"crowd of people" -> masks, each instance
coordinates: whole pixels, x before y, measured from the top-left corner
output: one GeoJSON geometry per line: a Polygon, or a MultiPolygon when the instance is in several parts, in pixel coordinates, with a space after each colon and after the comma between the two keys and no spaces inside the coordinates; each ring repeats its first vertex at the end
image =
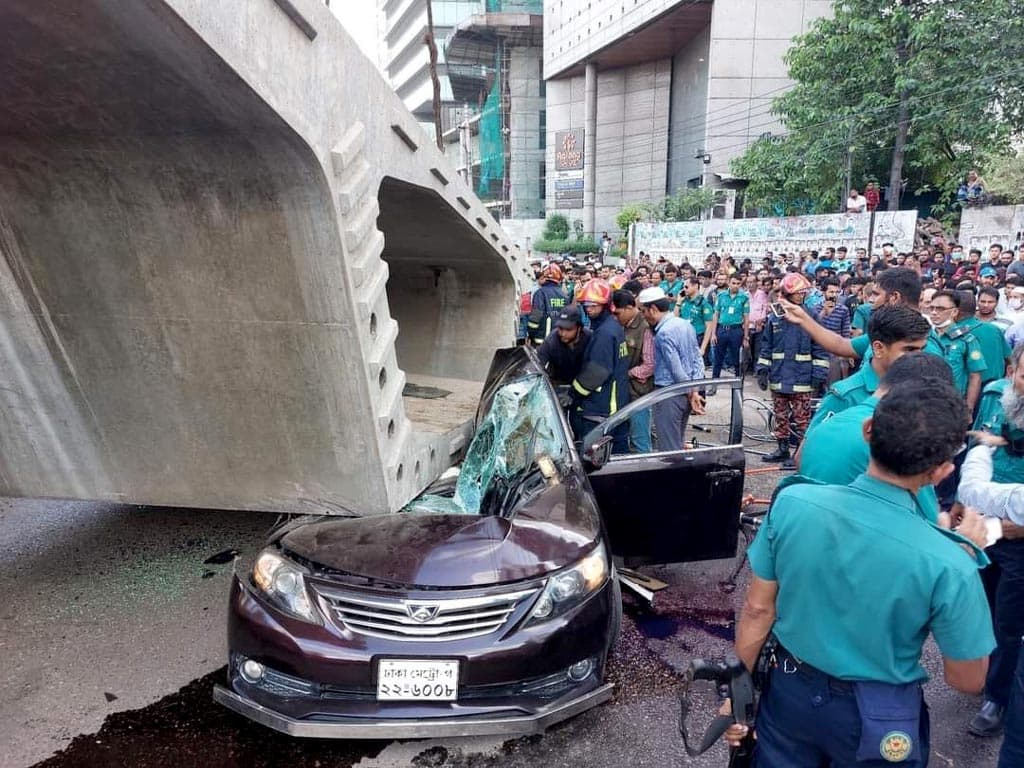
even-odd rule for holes
{"type": "MultiPolygon", "coordinates": [[[[920,683],[927,677],[920,661],[923,642],[930,633],[940,646],[947,683],[961,691],[984,694],[982,706],[965,728],[980,737],[1005,732],[999,767],[1024,766],[1024,552],[1024,253],[993,244],[986,251],[941,243],[900,254],[887,242],[876,255],[843,247],[738,260],[727,253],[708,255],[698,266],[640,254],[629,268],[568,260],[537,265],[538,286],[525,324],[554,382],[565,385],[570,422],[578,438],[632,401],[659,387],[747,373],[772,399],[777,449],[761,458],[799,472],[785,477],[749,553],[753,575],[737,634],[737,653],[750,668],[766,653],[771,671],[757,719],[759,766],[926,764],[930,734],[920,683]]],[[[694,385],[678,397],[660,400],[651,413],[638,413],[613,433],[615,452],[684,450],[688,415],[702,412],[714,388],[694,385]]]]}

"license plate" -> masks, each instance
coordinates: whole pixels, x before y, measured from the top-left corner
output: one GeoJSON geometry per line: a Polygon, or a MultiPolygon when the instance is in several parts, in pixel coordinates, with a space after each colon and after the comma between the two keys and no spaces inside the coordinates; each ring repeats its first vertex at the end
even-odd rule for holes
{"type": "Polygon", "coordinates": [[[455,660],[402,660],[380,659],[378,668],[377,699],[399,701],[453,701],[457,699],[458,685],[459,662],[455,660]]]}

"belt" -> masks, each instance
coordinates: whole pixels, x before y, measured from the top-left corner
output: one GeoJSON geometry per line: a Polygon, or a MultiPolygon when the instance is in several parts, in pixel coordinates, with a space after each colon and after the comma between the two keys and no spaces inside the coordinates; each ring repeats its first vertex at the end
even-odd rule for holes
{"type": "Polygon", "coordinates": [[[776,674],[795,674],[809,681],[826,681],[831,692],[841,695],[854,695],[854,686],[851,681],[841,680],[822,671],[807,662],[800,660],[779,644],[776,653],[777,665],[774,670],[776,674]]]}

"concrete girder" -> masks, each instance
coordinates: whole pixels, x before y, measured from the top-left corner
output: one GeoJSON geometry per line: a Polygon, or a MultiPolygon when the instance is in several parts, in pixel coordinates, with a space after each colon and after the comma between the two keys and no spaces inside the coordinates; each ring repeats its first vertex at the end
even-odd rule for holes
{"type": "Polygon", "coordinates": [[[526,266],[497,225],[325,6],[316,0],[78,0],[6,0],[0,10],[0,234],[0,493],[167,505],[300,512],[375,514],[397,510],[447,467],[466,432],[422,431],[406,417],[402,394],[407,373],[481,380],[493,349],[513,341],[517,293],[528,286],[526,266]]]}

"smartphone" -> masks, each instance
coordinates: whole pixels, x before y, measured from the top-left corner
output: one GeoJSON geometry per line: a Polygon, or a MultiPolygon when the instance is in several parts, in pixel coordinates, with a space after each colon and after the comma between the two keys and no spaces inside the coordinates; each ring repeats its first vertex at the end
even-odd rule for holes
{"type": "Polygon", "coordinates": [[[776,302],[770,305],[770,309],[773,315],[778,318],[785,318],[785,311],[781,303],[776,302]]]}

